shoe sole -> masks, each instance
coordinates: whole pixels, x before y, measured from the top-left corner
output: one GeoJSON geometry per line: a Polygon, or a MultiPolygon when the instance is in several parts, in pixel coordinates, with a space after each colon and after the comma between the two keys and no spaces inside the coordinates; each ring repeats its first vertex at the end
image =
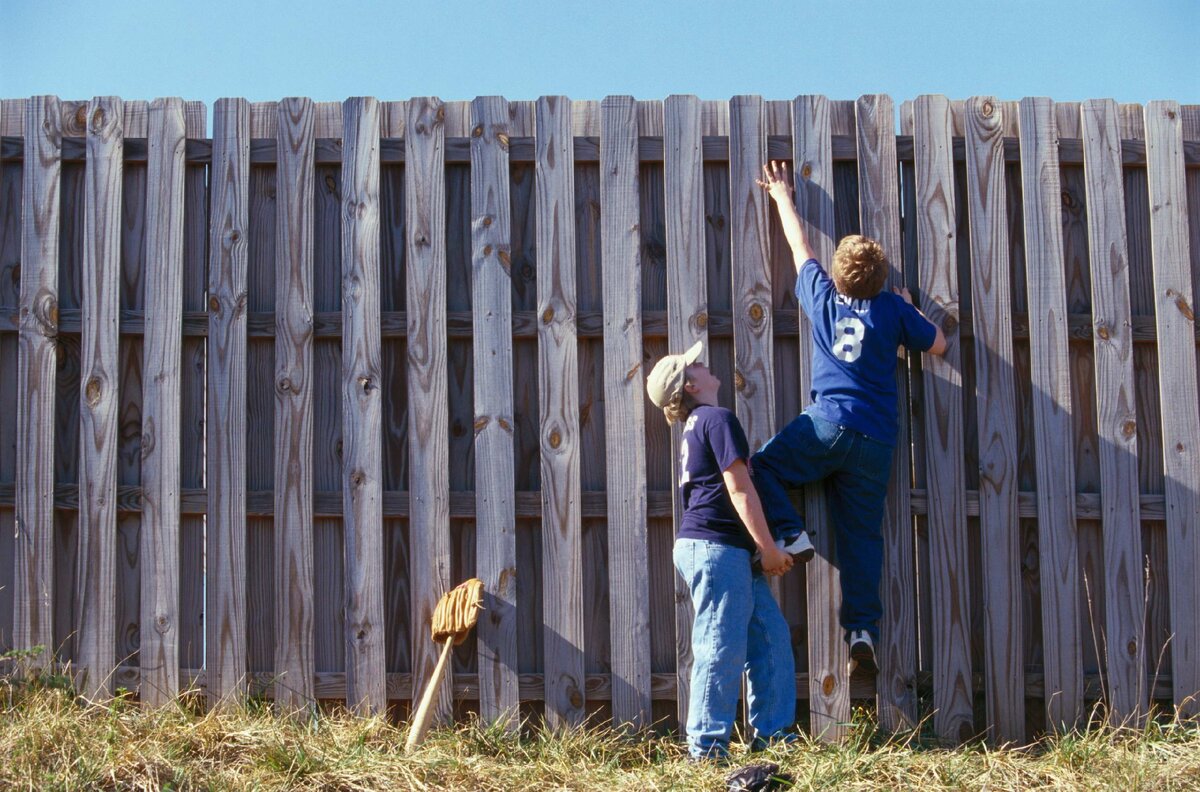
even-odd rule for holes
{"type": "Polygon", "coordinates": [[[858,672],[873,675],[877,674],[878,670],[874,652],[872,648],[863,644],[859,644],[852,648],[850,653],[851,661],[853,667],[852,672],[858,672]]]}

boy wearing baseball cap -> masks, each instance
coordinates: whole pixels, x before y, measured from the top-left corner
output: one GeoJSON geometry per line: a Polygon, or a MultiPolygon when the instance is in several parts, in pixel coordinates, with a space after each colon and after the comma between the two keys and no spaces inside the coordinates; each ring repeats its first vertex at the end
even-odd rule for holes
{"type": "Polygon", "coordinates": [[[795,718],[795,680],[789,628],[762,574],[752,571],[751,559],[756,549],[761,555],[761,571],[768,575],[783,575],[793,564],[792,556],[775,546],[747,467],[749,447],[743,430],[734,413],[717,405],[720,382],[701,361],[703,344],[697,343],[682,354],[668,355],[657,362],[647,380],[647,392],[654,404],[663,410],[668,423],[683,425],[680,447],[679,482],[683,511],[673,551],[674,566],[688,586],[695,613],[692,634],[693,661],[687,730],[690,757],[697,759],[726,757],[737,706],[743,669],[748,673],[747,707],[757,746],[784,737],[795,718]]]}
{"type": "Polygon", "coordinates": [[[877,667],[874,650],[882,608],[879,594],[883,543],[881,529],[898,419],[895,375],[898,347],[943,355],[947,345],[942,331],[913,306],[907,289],[883,290],[889,273],[888,259],[877,241],[858,235],[844,237],[834,255],[831,272],[827,274],[808,245],[792,197],[786,162],[764,165],[764,180],[757,181],[775,202],[797,271],[796,296],[812,327],[812,404],[752,457],[753,478],[772,528],[781,535],[803,529],[803,521],[788,497],[787,488],[824,480],[837,547],[843,599],[840,620],[850,646],[851,669],[875,674],[877,667]]]}

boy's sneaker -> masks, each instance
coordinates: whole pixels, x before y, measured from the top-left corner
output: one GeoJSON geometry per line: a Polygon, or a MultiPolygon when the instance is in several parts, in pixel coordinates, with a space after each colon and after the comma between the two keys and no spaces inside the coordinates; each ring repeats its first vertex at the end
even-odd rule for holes
{"type": "Polygon", "coordinates": [[[866,630],[851,631],[850,640],[850,653],[849,672],[853,674],[858,672],[874,676],[878,670],[872,638],[866,630]]]}
{"type": "MultiPolygon", "coordinates": [[[[775,540],[777,547],[792,556],[794,563],[807,563],[815,556],[815,548],[807,533],[803,531],[794,537],[775,540]]],[[[757,550],[751,560],[753,573],[758,574],[762,572],[761,555],[757,550]]]]}
{"type": "Polygon", "coordinates": [[[777,540],[776,544],[785,552],[793,556],[794,560],[799,563],[805,563],[811,560],[815,554],[815,548],[806,532],[803,531],[797,535],[788,539],[777,540]]]}

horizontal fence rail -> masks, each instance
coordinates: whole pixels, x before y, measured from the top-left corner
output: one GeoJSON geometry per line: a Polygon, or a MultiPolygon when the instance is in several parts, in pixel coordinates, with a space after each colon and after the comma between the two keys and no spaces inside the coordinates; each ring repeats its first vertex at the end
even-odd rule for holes
{"type": "Polygon", "coordinates": [[[0,100],[0,650],[26,650],[22,664],[66,663],[89,697],[127,688],[152,705],[191,689],[211,702],[265,694],[290,711],[331,703],[404,715],[438,658],[429,636],[432,609],[449,585],[479,575],[488,587],[479,627],[456,651],[436,715],[444,720],[472,711],[514,726],[523,715],[563,728],[590,718],[675,728],[686,718],[692,612],[670,562],[678,516],[672,432],[644,396],[643,379],[657,357],[703,339],[727,405],[759,444],[808,404],[810,331],[793,295],[794,269],[776,214],[751,180],[765,158],[794,164],[797,208],[813,245],[827,260],[841,236],[866,232],[885,244],[895,285],[906,285],[951,343],[944,359],[911,354],[897,362],[901,425],[888,508],[880,678],[849,677],[838,619],[840,570],[820,488],[796,492],[821,555],[773,587],[793,631],[800,724],[827,741],[844,736],[851,701],[874,705],[887,728],[929,720],[941,739],[1009,742],[1079,725],[1097,700],[1114,720],[1140,722],[1157,703],[1194,716],[1200,706],[1200,338],[1193,299],[1200,284],[1200,105],[926,97],[899,104],[878,94],[844,102],[823,97],[573,101],[565,98],[329,102],[219,100],[212,109],[180,99],[68,101],[46,96],[0,100]]]}

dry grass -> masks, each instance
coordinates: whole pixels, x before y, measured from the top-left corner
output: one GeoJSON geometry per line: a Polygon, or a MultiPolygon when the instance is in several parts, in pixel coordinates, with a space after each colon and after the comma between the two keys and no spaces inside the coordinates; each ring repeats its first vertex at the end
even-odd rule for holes
{"type": "MultiPolygon", "coordinates": [[[[664,790],[722,789],[727,767],[688,764],[679,742],[650,734],[631,739],[598,727],[550,737],[536,732],[520,738],[476,723],[432,733],[424,746],[412,756],[401,755],[404,731],[384,721],[329,714],[307,719],[278,717],[263,703],[204,715],[181,704],[151,712],[121,699],[104,706],[82,705],[66,689],[18,687],[6,682],[0,692],[0,789],[263,789],[664,790]]],[[[796,777],[796,789],[1082,789],[1143,790],[1200,789],[1200,729],[1179,723],[1156,723],[1140,730],[1098,729],[1018,749],[996,750],[979,745],[950,751],[931,747],[910,734],[908,740],[874,738],[872,725],[863,719],[846,744],[832,748],[802,741],[753,758],[739,751],[733,763],[769,757],[796,777]]]]}

